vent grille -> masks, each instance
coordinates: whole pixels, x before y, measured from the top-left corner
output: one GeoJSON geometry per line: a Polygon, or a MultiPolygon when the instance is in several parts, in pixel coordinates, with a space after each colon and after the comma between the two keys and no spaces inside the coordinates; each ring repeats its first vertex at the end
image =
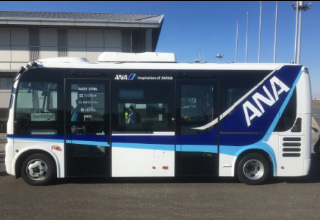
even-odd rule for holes
{"type": "Polygon", "coordinates": [[[300,151],[301,153],[301,138],[297,137],[285,137],[283,138],[282,147],[283,153],[283,157],[299,157],[301,156],[300,151]]]}

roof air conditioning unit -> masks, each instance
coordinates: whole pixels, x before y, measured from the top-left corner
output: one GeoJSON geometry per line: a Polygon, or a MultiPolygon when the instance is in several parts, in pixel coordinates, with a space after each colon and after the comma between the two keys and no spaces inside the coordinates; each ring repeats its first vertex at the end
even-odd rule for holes
{"type": "Polygon", "coordinates": [[[135,53],[131,53],[111,52],[103,52],[98,58],[98,62],[127,62],[132,63],[130,62],[150,63],[176,63],[175,53],[159,53],[153,52],[135,53]]]}

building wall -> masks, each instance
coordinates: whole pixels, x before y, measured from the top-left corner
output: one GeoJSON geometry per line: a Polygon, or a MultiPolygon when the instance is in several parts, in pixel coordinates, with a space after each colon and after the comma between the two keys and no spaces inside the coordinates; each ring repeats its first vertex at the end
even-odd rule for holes
{"type": "MultiPolygon", "coordinates": [[[[12,87],[13,83],[13,79],[11,78],[7,78],[7,77],[5,78],[0,78],[0,109],[3,108],[8,108],[9,104],[12,87]]],[[[1,114],[0,117],[0,121],[3,120],[3,116],[1,114]]]]}
{"type": "MultiPolygon", "coordinates": [[[[38,50],[38,59],[45,58],[56,57],[60,56],[58,52],[60,47],[58,39],[59,32],[57,28],[39,28],[37,33],[33,32],[28,28],[0,28],[0,71],[9,70],[18,70],[20,67],[34,58],[30,51],[38,50]],[[34,40],[34,35],[38,35],[38,40],[34,40]]],[[[65,48],[67,56],[79,56],[87,58],[90,61],[96,61],[101,52],[105,51],[124,52],[132,52],[131,31],[94,29],[68,29],[66,31],[65,48]]]]}
{"type": "Polygon", "coordinates": [[[5,132],[6,123],[8,116],[9,110],[8,110],[11,94],[12,86],[13,82],[13,78],[9,77],[5,77],[7,78],[0,78],[0,133],[3,132],[5,132]]]}
{"type": "MultiPolygon", "coordinates": [[[[117,52],[134,52],[151,51],[152,45],[145,45],[153,43],[150,40],[146,42],[146,38],[150,39],[148,32],[145,31],[147,37],[138,39],[138,45],[133,47],[133,35],[136,36],[132,30],[121,30],[91,29],[81,28],[77,29],[73,28],[68,29],[64,28],[55,28],[11,27],[0,27],[0,115],[0,129],[7,119],[6,113],[8,109],[13,78],[20,67],[33,60],[38,59],[62,56],[77,57],[83,57],[93,62],[97,61],[99,55],[104,51],[117,52]]],[[[136,38],[134,42],[137,42],[136,38]]]]}

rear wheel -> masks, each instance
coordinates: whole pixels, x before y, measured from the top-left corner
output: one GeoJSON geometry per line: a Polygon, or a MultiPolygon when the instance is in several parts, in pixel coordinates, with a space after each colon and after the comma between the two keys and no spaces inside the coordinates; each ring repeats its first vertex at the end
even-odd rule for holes
{"type": "Polygon", "coordinates": [[[315,145],[314,146],[314,153],[318,155],[319,157],[320,155],[320,137],[319,139],[315,145]]]}
{"type": "Polygon", "coordinates": [[[28,184],[33,185],[46,185],[48,184],[54,180],[56,176],[56,168],[53,160],[46,155],[39,153],[31,155],[27,157],[23,163],[21,171],[21,175],[22,177],[28,184]]]}
{"type": "Polygon", "coordinates": [[[251,153],[246,155],[241,159],[237,168],[237,172],[239,180],[244,183],[251,185],[258,185],[264,183],[268,178],[270,174],[270,166],[268,160],[262,155],[258,153],[251,153]]]}

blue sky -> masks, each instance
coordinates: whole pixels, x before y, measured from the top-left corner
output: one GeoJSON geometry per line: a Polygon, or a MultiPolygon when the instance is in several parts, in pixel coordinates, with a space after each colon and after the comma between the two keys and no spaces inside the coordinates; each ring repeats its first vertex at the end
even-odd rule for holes
{"type": "MultiPolygon", "coordinates": [[[[201,1],[144,2],[80,1],[64,1],[60,2],[50,1],[27,2],[1,1],[0,7],[2,11],[43,11],[72,12],[150,14],[164,14],[164,21],[156,52],[174,52],[179,62],[190,62],[199,58],[207,62],[217,62],[216,54],[221,52],[224,56],[221,62],[233,62],[235,58],[236,30],[236,21],[239,20],[239,35],[238,62],[245,62],[246,13],[249,10],[248,62],[258,62],[259,20],[260,1],[243,2],[201,1]]],[[[311,79],[313,96],[320,97],[320,2],[314,2],[310,10],[302,13],[301,63],[309,68],[311,79]]],[[[278,21],[277,62],[286,63],[293,61],[294,51],[295,17],[295,13],[291,5],[297,3],[294,1],[279,2],[278,21]]],[[[263,1],[261,49],[261,63],[273,63],[274,28],[275,16],[275,1],[263,1]]]]}

